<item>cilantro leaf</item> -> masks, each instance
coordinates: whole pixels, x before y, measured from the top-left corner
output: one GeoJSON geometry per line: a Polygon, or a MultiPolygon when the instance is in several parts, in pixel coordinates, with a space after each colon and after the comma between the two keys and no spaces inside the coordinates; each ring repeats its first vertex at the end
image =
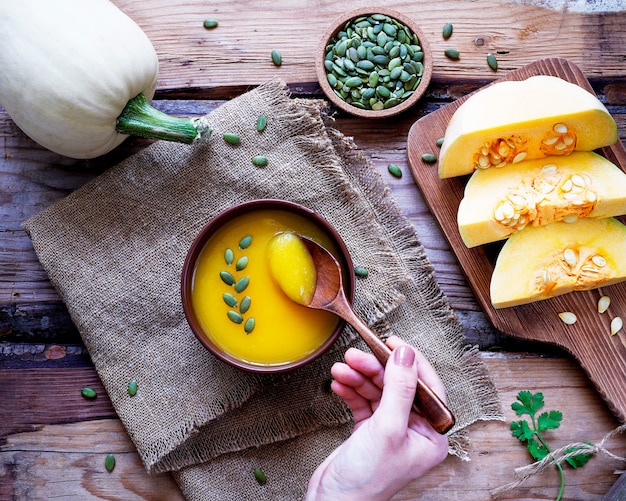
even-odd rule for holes
{"type": "MultiPolygon", "coordinates": [[[[578,468],[583,466],[593,457],[593,453],[581,453],[566,459],[567,463],[574,468],[578,468]]],[[[566,455],[577,450],[574,446],[574,448],[570,448],[565,451],[566,455]]],[[[589,445],[594,445],[590,442],[583,442],[589,445]]]]}
{"type": "Polygon", "coordinates": [[[514,402],[511,406],[512,410],[514,410],[518,416],[525,414],[532,416],[544,405],[544,398],[541,392],[534,394],[527,390],[525,391],[520,391],[517,396],[518,402],[514,402]]]}
{"type": "Polygon", "coordinates": [[[551,411],[542,413],[538,418],[537,423],[537,427],[539,431],[549,430],[558,428],[560,426],[562,418],[562,414],[560,411],[552,410],[551,411]]]}
{"type": "Polygon", "coordinates": [[[511,423],[510,428],[512,432],[512,436],[516,437],[522,442],[530,440],[534,436],[534,431],[529,427],[528,422],[524,420],[520,420],[511,423]]]}
{"type": "Polygon", "coordinates": [[[534,439],[528,441],[527,447],[532,457],[537,460],[541,460],[547,456],[551,451],[546,447],[538,441],[534,439]]]}

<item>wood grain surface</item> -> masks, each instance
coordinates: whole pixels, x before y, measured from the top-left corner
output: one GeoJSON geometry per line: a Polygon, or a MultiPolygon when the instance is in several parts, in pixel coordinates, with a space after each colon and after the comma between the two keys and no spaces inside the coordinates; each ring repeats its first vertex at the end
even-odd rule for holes
{"type": "MultiPolygon", "coordinates": [[[[498,251],[502,244],[485,245],[467,249],[460,236],[457,221],[457,212],[468,176],[439,180],[437,163],[427,164],[421,160],[422,154],[436,151],[435,141],[444,135],[450,118],[466,98],[462,98],[419,120],[411,127],[408,137],[407,152],[412,174],[432,212],[436,218],[461,265],[479,303],[487,316],[496,328],[512,336],[561,346],[574,355],[586,371],[611,409],[621,421],[626,421],[626,335],[623,331],[614,336],[610,335],[610,321],[615,315],[626,319],[626,282],[592,291],[577,292],[521,306],[498,309],[492,308],[490,296],[490,283],[498,251]],[[611,306],[605,315],[597,313],[597,300],[604,294],[611,296],[611,306]],[[557,314],[565,311],[574,312],[579,319],[574,325],[565,325],[557,314]]],[[[544,59],[508,74],[503,80],[521,80],[537,74],[553,75],[577,84],[593,93],[590,84],[580,69],[565,59],[544,59]]],[[[602,154],[623,169],[626,165],[626,148],[619,142],[601,150],[602,154]]]]}

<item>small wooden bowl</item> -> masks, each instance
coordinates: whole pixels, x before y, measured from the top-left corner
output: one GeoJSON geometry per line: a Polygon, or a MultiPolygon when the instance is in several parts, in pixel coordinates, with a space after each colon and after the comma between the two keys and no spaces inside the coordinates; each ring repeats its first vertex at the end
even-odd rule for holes
{"type": "Polygon", "coordinates": [[[301,205],[283,200],[263,199],[240,204],[232,207],[219,214],[204,226],[190,247],[183,266],[181,278],[181,295],[184,314],[195,336],[203,346],[219,359],[233,366],[250,372],[261,373],[279,373],[295,369],[313,361],[329,349],[339,336],[345,326],[345,322],[341,320],[323,343],[312,352],[299,359],[280,363],[269,364],[251,363],[225,351],[212,340],[210,333],[205,332],[194,310],[192,299],[192,292],[198,260],[203,249],[211,237],[226,224],[243,215],[254,211],[267,210],[277,210],[296,214],[312,222],[328,239],[342,265],[345,296],[352,302],[354,295],[354,268],[347,247],[336,230],[324,219],[316,213],[301,205]]]}
{"type": "Polygon", "coordinates": [[[335,20],[322,36],[316,52],[316,70],[318,81],[327,98],[338,108],[353,115],[364,118],[385,118],[399,114],[407,110],[419,100],[425,92],[431,80],[433,67],[433,59],[431,49],[424,33],[413,20],[399,12],[383,7],[363,7],[345,13],[335,20]],[[327,79],[327,71],[324,64],[326,53],[326,48],[334,37],[343,29],[348,21],[363,16],[371,15],[374,14],[384,14],[396,20],[411,29],[419,39],[424,56],[422,62],[424,68],[420,83],[409,98],[390,108],[379,110],[361,109],[341,99],[334,91],[327,79]]]}

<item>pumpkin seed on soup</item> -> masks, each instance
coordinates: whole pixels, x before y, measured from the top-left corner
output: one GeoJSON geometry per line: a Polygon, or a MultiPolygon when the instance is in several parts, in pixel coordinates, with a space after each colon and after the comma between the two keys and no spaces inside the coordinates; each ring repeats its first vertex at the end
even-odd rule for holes
{"type": "Polygon", "coordinates": [[[228,318],[234,323],[239,324],[243,323],[243,318],[241,314],[233,310],[229,310],[227,313],[228,318]]]}
{"type": "Polygon", "coordinates": [[[238,245],[241,250],[248,248],[251,245],[252,241],[252,236],[250,235],[246,235],[248,236],[245,236],[240,240],[238,245]]]}
{"type": "Polygon", "coordinates": [[[244,331],[248,334],[249,334],[254,330],[255,326],[255,321],[254,317],[251,317],[245,322],[244,327],[244,331]]]}
{"type": "Polygon", "coordinates": [[[227,265],[231,265],[233,263],[234,259],[234,254],[232,250],[233,249],[227,248],[224,253],[224,258],[225,262],[227,265]]]}
{"type": "Polygon", "coordinates": [[[238,259],[235,265],[236,272],[237,271],[241,271],[247,267],[248,263],[248,257],[246,256],[242,256],[242,257],[238,259]]]}
{"type": "Polygon", "coordinates": [[[233,275],[227,271],[220,271],[220,277],[223,282],[227,285],[234,285],[235,283],[235,279],[233,275]]]}
{"type": "Polygon", "coordinates": [[[250,281],[250,279],[248,276],[244,276],[236,282],[234,286],[235,292],[240,293],[244,291],[248,286],[250,281]]]}
{"type": "Polygon", "coordinates": [[[241,303],[239,309],[241,314],[245,314],[249,309],[251,305],[251,299],[249,296],[245,296],[241,301],[241,303]]]}
{"type": "Polygon", "coordinates": [[[230,307],[236,307],[238,302],[236,297],[233,295],[229,293],[224,293],[222,297],[223,297],[223,302],[230,307]]]}

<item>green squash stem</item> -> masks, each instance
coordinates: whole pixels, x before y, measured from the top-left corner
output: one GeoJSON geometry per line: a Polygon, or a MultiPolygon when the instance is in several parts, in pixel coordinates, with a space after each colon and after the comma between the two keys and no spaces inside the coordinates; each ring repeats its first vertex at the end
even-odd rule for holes
{"type": "Polygon", "coordinates": [[[154,139],[158,139],[189,144],[210,136],[212,130],[204,118],[181,118],[168,115],[156,109],[150,105],[142,93],[129,101],[116,121],[116,130],[122,134],[138,136],[154,139]]]}

